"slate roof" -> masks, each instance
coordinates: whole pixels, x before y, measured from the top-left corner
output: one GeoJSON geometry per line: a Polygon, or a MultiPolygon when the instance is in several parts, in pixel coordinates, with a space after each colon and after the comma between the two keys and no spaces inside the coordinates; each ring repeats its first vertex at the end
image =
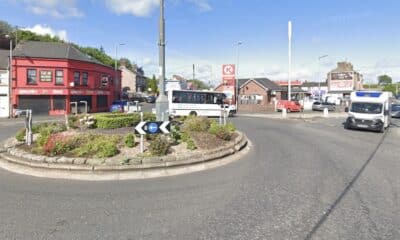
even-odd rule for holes
{"type": "Polygon", "coordinates": [[[88,55],[80,51],[71,44],[67,43],[53,42],[26,41],[25,41],[18,44],[14,50],[13,56],[18,57],[46,58],[51,59],[64,59],[81,61],[86,62],[94,63],[110,67],[110,66],[105,65],[88,55]]]}
{"type": "Polygon", "coordinates": [[[248,81],[250,80],[254,80],[255,81],[266,88],[270,90],[272,90],[279,91],[284,89],[282,88],[278,85],[272,81],[266,78],[249,78],[247,79],[239,79],[239,85],[240,87],[248,81]]]}
{"type": "Polygon", "coordinates": [[[318,82],[305,82],[300,86],[303,87],[318,87],[318,86],[324,87],[328,85],[327,84],[326,82],[321,82],[320,85],[319,84],[318,82]]]}
{"type": "Polygon", "coordinates": [[[2,70],[6,70],[8,69],[9,61],[9,50],[4,50],[0,49],[0,69],[2,70]]]}

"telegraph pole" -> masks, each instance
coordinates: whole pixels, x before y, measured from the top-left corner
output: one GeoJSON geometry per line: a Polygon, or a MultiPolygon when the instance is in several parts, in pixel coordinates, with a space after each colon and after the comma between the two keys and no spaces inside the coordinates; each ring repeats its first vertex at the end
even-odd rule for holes
{"type": "Polygon", "coordinates": [[[291,43],[292,37],[292,24],[290,20],[288,23],[288,63],[289,67],[288,72],[288,100],[291,100],[291,77],[292,71],[291,67],[292,63],[292,47],[291,43]]]}
{"type": "Polygon", "coordinates": [[[165,30],[164,7],[164,0],[160,0],[160,8],[159,31],[159,95],[156,101],[156,117],[157,121],[168,120],[169,116],[168,109],[168,99],[165,93],[165,37],[165,30]]]}

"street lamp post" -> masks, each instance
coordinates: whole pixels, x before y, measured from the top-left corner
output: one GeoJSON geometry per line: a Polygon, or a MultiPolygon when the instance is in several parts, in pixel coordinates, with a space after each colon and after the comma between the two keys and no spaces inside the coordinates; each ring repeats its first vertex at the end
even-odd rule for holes
{"type": "Polygon", "coordinates": [[[235,89],[236,89],[235,93],[236,99],[235,98],[236,108],[237,113],[238,111],[239,93],[240,92],[239,89],[240,85],[239,87],[239,46],[243,44],[241,43],[243,42],[239,41],[236,44],[236,76],[236,84],[235,89]]]}
{"type": "Polygon", "coordinates": [[[291,100],[291,83],[292,65],[292,42],[291,44],[292,38],[292,23],[290,20],[288,23],[288,95],[287,100],[291,100]]]}
{"type": "Polygon", "coordinates": [[[321,59],[328,57],[328,55],[323,55],[319,57],[318,60],[318,67],[317,74],[318,82],[319,100],[321,101],[322,98],[321,93],[321,80],[319,79],[320,75],[319,77],[320,73],[319,75],[320,67],[320,63],[321,59]]]}
{"type": "Polygon", "coordinates": [[[114,71],[115,70],[114,83],[115,85],[118,81],[118,73],[117,75],[118,71],[117,67],[118,51],[118,46],[122,46],[126,44],[124,43],[120,43],[116,45],[115,48],[115,67],[114,71]]]}
{"type": "Polygon", "coordinates": [[[156,117],[157,121],[162,121],[165,119],[169,120],[168,105],[168,99],[165,93],[165,83],[164,85],[165,79],[165,30],[164,7],[164,0],[160,0],[160,6],[159,29],[159,95],[156,101],[156,117]]]}
{"type": "Polygon", "coordinates": [[[9,99],[9,117],[10,119],[13,115],[12,102],[12,81],[13,63],[13,57],[12,53],[13,43],[12,39],[10,35],[8,35],[4,36],[10,40],[9,55],[9,81],[8,85],[9,99]]]}

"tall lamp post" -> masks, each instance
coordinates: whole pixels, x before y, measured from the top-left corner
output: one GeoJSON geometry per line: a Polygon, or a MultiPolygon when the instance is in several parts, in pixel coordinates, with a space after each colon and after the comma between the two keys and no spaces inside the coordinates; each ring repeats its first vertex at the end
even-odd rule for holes
{"type": "Polygon", "coordinates": [[[318,84],[319,98],[320,102],[322,98],[321,93],[321,80],[319,79],[320,75],[319,77],[320,65],[321,59],[328,57],[328,55],[323,55],[319,57],[318,60],[318,68],[317,72],[318,84]]]}
{"type": "Polygon", "coordinates": [[[8,86],[9,90],[8,89],[9,95],[9,117],[10,119],[13,115],[12,102],[12,81],[13,63],[13,57],[12,53],[13,45],[12,37],[10,35],[6,35],[4,36],[10,40],[9,57],[9,82],[8,86]]]}
{"type": "Polygon", "coordinates": [[[159,95],[156,101],[156,117],[157,121],[162,121],[169,118],[168,107],[168,99],[165,93],[165,83],[164,85],[165,77],[165,30],[164,7],[164,0],[160,0],[160,6],[159,29],[159,83],[159,95]]]}
{"type": "Polygon", "coordinates": [[[126,44],[124,43],[120,43],[116,45],[115,48],[115,69],[114,84],[118,82],[118,72],[117,69],[118,71],[117,67],[118,51],[118,46],[123,46],[126,44]]]}
{"type": "Polygon", "coordinates": [[[236,89],[235,93],[236,99],[235,98],[236,107],[236,111],[238,112],[239,93],[239,46],[243,44],[241,41],[238,41],[236,44],[236,74],[235,89],[236,89]]]}
{"type": "Polygon", "coordinates": [[[292,63],[292,23],[290,20],[288,23],[288,93],[287,100],[291,100],[291,85],[292,63]]]}

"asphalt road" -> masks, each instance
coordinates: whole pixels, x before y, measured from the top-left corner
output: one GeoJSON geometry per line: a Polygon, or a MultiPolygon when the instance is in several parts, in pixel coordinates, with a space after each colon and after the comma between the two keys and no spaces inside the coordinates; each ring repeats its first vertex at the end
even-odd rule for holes
{"type": "MultiPolygon", "coordinates": [[[[0,170],[0,239],[230,239],[400,239],[400,158],[400,132],[393,127],[386,135],[369,132],[344,130],[339,119],[325,119],[301,121],[291,120],[282,121],[257,118],[237,118],[233,119],[242,131],[246,133],[253,143],[253,150],[243,159],[223,167],[187,175],[147,180],[111,182],[88,182],[42,179],[19,175],[0,170]]],[[[2,138],[11,133],[15,127],[0,122],[0,134],[2,138]]]]}

